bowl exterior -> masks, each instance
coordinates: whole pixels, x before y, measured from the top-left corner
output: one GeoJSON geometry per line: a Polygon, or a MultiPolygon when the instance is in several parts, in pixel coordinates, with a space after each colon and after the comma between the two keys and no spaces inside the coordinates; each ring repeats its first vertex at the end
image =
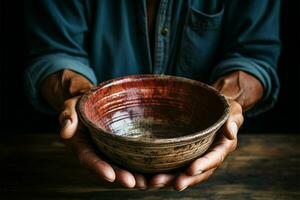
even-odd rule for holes
{"type": "Polygon", "coordinates": [[[95,144],[101,152],[114,162],[128,169],[144,173],[162,172],[167,171],[184,166],[205,153],[212,143],[218,131],[228,118],[229,114],[229,104],[225,97],[209,86],[200,82],[180,77],[146,75],[142,75],[140,76],[130,76],[105,82],[94,88],[81,97],[77,105],[77,109],[80,119],[89,130],[92,138],[95,144]],[[149,81],[149,79],[153,81],[155,79],[167,79],[172,82],[176,81],[183,82],[190,85],[200,87],[208,91],[212,95],[216,95],[224,107],[224,111],[222,112],[220,117],[216,122],[205,129],[198,132],[197,131],[185,136],[170,138],[142,138],[140,139],[128,137],[124,137],[110,132],[97,126],[94,122],[89,119],[86,114],[86,109],[90,108],[95,104],[89,104],[89,106],[85,107],[85,102],[101,89],[108,88],[108,92],[114,92],[113,88],[126,83],[139,80],[139,84],[141,82],[149,81]]]}
{"type": "Polygon", "coordinates": [[[184,143],[182,142],[175,142],[171,144],[159,144],[151,146],[144,146],[137,144],[135,144],[130,141],[117,141],[112,138],[104,136],[106,133],[101,134],[93,129],[90,129],[91,136],[94,142],[101,151],[104,154],[114,162],[128,169],[133,170],[138,172],[147,173],[162,172],[167,171],[181,167],[186,165],[198,157],[205,153],[212,143],[216,135],[217,130],[190,141],[184,143]]]}

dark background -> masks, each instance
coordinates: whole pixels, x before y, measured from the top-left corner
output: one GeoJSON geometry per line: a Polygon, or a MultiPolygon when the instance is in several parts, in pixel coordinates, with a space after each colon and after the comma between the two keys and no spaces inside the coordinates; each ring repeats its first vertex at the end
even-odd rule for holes
{"type": "MultiPolygon", "coordinates": [[[[0,66],[1,82],[0,99],[1,109],[0,111],[1,133],[37,133],[58,131],[58,125],[57,116],[47,116],[34,110],[27,100],[23,90],[23,76],[25,65],[25,42],[23,12],[23,1],[18,1],[0,0],[1,10],[1,53],[1,61],[0,66]]],[[[300,29],[299,1],[292,1],[282,0],[281,30],[282,52],[279,64],[278,72],[281,82],[281,89],[279,98],[275,107],[269,111],[254,118],[246,119],[245,123],[242,129],[243,132],[276,133],[280,132],[295,133],[300,133],[300,101],[299,97],[300,89],[300,42],[299,40],[300,36],[299,27],[300,29]]]]}

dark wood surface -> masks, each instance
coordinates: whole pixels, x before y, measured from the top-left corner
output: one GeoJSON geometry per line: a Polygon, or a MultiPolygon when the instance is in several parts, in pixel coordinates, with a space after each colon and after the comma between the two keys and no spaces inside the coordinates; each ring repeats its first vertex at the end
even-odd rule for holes
{"type": "Polygon", "coordinates": [[[239,145],[238,150],[233,153],[208,181],[204,183],[188,189],[182,192],[176,192],[171,189],[153,190],[132,190],[124,189],[119,186],[114,186],[102,183],[95,177],[82,167],[66,146],[60,141],[58,136],[54,134],[28,135],[19,135],[7,134],[1,136],[0,145],[0,199],[4,200],[9,199],[105,199],[113,200],[116,199],[139,199],[150,200],[163,199],[167,200],[176,199],[180,200],[211,199],[300,199],[300,135],[278,134],[266,135],[262,134],[244,135],[240,135],[239,145]]]}

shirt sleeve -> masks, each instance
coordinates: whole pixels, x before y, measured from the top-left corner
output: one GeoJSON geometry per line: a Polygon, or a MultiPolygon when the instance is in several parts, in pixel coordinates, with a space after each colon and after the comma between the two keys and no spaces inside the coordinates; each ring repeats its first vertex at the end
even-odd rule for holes
{"type": "Polygon", "coordinates": [[[42,0],[36,1],[32,1],[26,1],[25,8],[25,16],[27,24],[28,58],[28,65],[25,74],[25,89],[31,103],[37,109],[48,113],[53,111],[50,107],[43,99],[40,94],[40,90],[41,84],[46,77],[51,74],[65,69],[69,69],[81,74],[91,81],[92,83],[96,84],[97,80],[93,70],[89,64],[88,56],[85,45],[86,43],[86,36],[88,29],[87,16],[84,10],[83,2],[78,0],[71,1],[49,0],[42,0]]]}
{"type": "Polygon", "coordinates": [[[262,100],[256,104],[253,108],[246,112],[247,117],[259,114],[271,108],[276,101],[279,91],[279,82],[276,70],[280,52],[279,25],[280,1],[276,0],[269,1],[253,0],[239,1],[241,0],[230,0],[225,5],[223,35],[223,42],[221,48],[221,60],[213,70],[210,79],[212,83],[220,77],[225,75],[231,72],[239,70],[244,71],[256,77],[262,84],[264,88],[264,96],[262,100]]]}

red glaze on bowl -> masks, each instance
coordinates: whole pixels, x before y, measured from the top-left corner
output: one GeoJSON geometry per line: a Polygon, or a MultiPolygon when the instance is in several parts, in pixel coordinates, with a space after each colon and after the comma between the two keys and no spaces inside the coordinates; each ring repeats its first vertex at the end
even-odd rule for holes
{"type": "Polygon", "coordinates": [[[204,153],[212,143],[218,129],[224,124],[228,117],[229,113],[229,106],[227,100],[214,89],[206,84],[196,81],[180,77],[161,75],[135,75],[115,79],[102,83],[82,96],[77,106],[77,110],[82,121],[89,129],[92,137],[95,143],[103,153],[115,162],[129,169],[141,172],[159,172],[166,171],[180,167],[190,162],[204,153]]]}

